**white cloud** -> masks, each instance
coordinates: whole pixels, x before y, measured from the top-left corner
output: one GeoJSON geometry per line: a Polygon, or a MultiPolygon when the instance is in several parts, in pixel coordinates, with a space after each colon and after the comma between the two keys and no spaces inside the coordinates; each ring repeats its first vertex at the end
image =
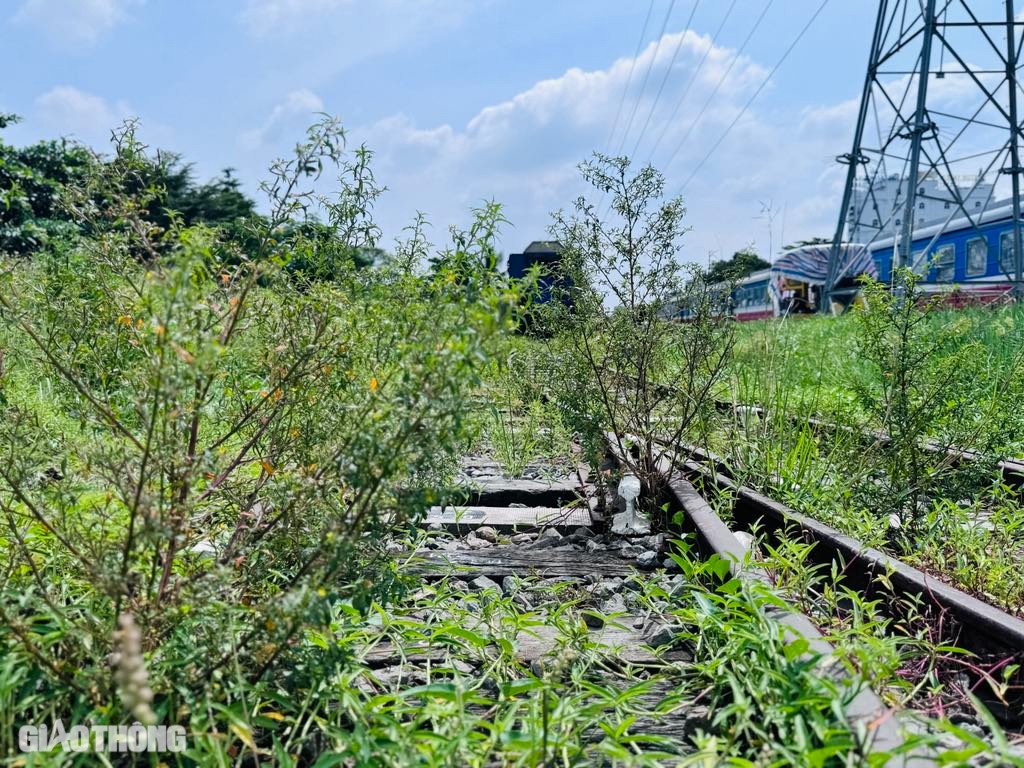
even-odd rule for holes
{"type": "Polygon", "coordinates": [[[133,116],[130,107],[124,102],[112,103],[97,95],[85,92],[71,86],[61,85],[35,98],[36,118],[43,129],[57,135],[73,137],[93,146],[102,147],[110,140],[111,130],[127,118],[133,116]]]}
{"type": "Polygon", "coordinates": [[[142,4],[145,0],[24,0],[13,17],[16,22],[40,28],[51,38],[59,42],[88,46],[94,44],[115,26],[127,19],[129,9],[142,4]]]}
{"type": "Polygon", "coordinates": [[[284,135],[297,136],[302,129],[312,122],[313,114],[324,111],[324,104],[320,97],[308,89],[299,89],[289,93],[283,102],[276,105],[262,126],[243,132],[241,139],[242,146],[246,149],[253,150],[268,144],[277,144],[284,135]]]}
{"type": "MultiPolygon", "coordinates": [[[[531,240],[545,237],[552,211],[570,206],[575,196],[584,191],[575,166],[595,149],[617,150],[620,140],[604,147],[633,63],[624,58],[601,70],[570,69],[558,77],[545,80],[506,100],[483,108],[462,127],[447,125],[424,128],[400,114],[352,131],[377,152],[377,175],[391,190],[377,209],[387,233],[396,234],[415,210],[424,209],[438,225],[466,221],[466,209],[492,197],[503,203],[515,228],[502,239],[505,250],[517,250],[531,240]]],[[[685,191],[693,231],[685,237],[686,257],[703,262],[709,250],[730,252],[755,241],[764,253],[770,250],[766,221],[758,221],[762,202],[771,201],[776,213],[770,245],[779,248],[784,207],[786,239],[830,233],[837,211],[843,176],[833,157],[847,150],[856,101],[793,113],[760,112],[757,101],[685,191]]],[[[766,68],[743,56],[729,69],[736,51],[711,45],[708,38],[689,31],[665,36],[660,46],[651,43],[637,58],[635,74],[653,64],[647,92],[640,98],[640,76],[634,75],[619,128],[625,127],[633,104],[640,100],[624,152],[630,153],[654,105],[655,110],[639,143],[638,162],[646,161],[657,137],[664,131],[664,140],[651,160],[657,166],[675,153],[675,161],[665,170],[669,192],[676,191],[731,122],[766,75],[766,68]],[[679,43],[681,48],[658,104],[652,99],[679,43]],[[689,78],[696,73],[694,81],[673,120],[669,120],[689,78]],[[707,101],[709,105],[697,124],[692,124],[707,101]],[[697,65],[707,50],[707,58],[698,73],[697,65]]]]}

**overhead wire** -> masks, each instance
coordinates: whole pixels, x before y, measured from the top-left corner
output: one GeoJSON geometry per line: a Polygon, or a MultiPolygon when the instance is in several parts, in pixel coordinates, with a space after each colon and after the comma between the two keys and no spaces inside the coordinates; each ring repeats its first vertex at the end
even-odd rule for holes
{"type": "Polygon", "coordinates": [[[620,154],[627,140],[645,91],[647,83],[661,47],[670,18],[677,0],[670,0],[658,37],[654,52],[649,61],[638,93],[618,147],[614,154],[620,154]]]}
{"type": "Polygon", "coordinates": [[[610,150],[625,103],[626,98],[630,87],[636,64],[643,46],[647,30],[654,8],[655,0],[651,0],[648,9],[634,55],[631,60],[630,67],[626,83],[624,86],[614,121],[613,121],[611,130],[604,145],[610,150]]]}
{"type": "Polygon", "coordinates": [[[678,155],[712,103],[714,99],[745,51],[747,46],[757,31],[775,0],[768,1],[744,40],[708,97],[704,104],[690,123],[686,131],[662,167],[667,170],[678,155]]]}
{"type": "Polygon", "coordinates": [[[727,9],[726,13],[712,37],[710,43],[689,79],[671,115],[665,123],[660,135],[654,144],[648,156],[648,163],[665,137],[670,126],[674,120],[694,83],[699,75],[710,53],[714,48],[718,37],[736,6],[737,0],[732,0],[727,9]]]}
{"type": "Polygon", "coordinates": [[[649,127],[667,83],[683,46],[687,32],[690,28],[696,12],[702,0],[696,0],[686,21],[680,33],[671,59],[665,71],[649,111],[632,150],[631,156],[635,156],[641,142],[649,127]]]}
{"type": "Polygon", "coordinates": [[[799,43],[818,17],[831,0],[823,0],[820,4],[760,84],[725,130],[718,138],[696,166],[679,189],[680,194],[685,189],[743,117],[774,75],[799,43]]]}

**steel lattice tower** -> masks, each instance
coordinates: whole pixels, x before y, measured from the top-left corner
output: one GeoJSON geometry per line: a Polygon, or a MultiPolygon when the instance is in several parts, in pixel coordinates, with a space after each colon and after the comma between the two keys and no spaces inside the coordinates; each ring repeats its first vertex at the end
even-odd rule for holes
{"type": "Polygon", "coordinates": [[[1022,133],[1018,115],[1018,71],[1024,23],[1016,19],[1012,0],[880,0],[851,151],[837,158],[848,169],[821,308],[828,312],[836,284],[844,278],[840,245],[854,240],[867,244],[893,238],[894,262],[920,271],[927,266],[913,262],[927,258],[930,247],[919,254],[911,254],[912,231],[923,224],[938,224],[940,233],[952,220],[965,218],[977,229],[981,214],[994,200],[1011,204],[1014,224],[1014,269],[1003,268],[1017,291],[1023,287],[1020,190],[1020,148],[1022,133]],[[918,217],[926,207],[941,216],[925,223],[918,217]]]}

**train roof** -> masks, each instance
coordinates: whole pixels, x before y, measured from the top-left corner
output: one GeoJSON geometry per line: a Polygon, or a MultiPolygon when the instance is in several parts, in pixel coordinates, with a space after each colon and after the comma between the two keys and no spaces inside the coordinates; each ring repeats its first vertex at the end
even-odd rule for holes
{"type": "Polygon", "coordinates": [[[559,253],[561,250],[561,246],[559,242],[555,241],[532,241],[523,252],[527,254],[538,253],[559,253]]]}
{"type": "MultiPolygon", "coordinates": [[[[932,237],[943,232],[952,232],[970,228],[972,224],[971,219],[965,216],[952,219],[949,223],[941,222],[914,230],[912,234],[912,240],[932,237]]],[[[1002,205],[984,210],[974,221],[978,224],[986,224],[1012,217],[1013,213],[1012,203],[1002,205]]],[[[870,252],[894,247],[896,240],[896,236],[889,236],[866,245],[870,252]]]]}
{"type": "Polygon", "coordinates": [[[738,281],[740,285],[748,283],[761,281],[770,279],[771,268],[766,268],[766,269],[755,271],[738,281]]]}

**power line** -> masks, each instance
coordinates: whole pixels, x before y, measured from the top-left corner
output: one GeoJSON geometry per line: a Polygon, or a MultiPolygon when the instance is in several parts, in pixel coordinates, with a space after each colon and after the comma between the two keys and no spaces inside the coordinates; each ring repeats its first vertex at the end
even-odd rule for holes
{"type": "Polygon", "coordinates": [[[696,12],[700,5],[701,0],[696,0],[678,40],[670,62],[666,69],[649,112],[632,151],[631,156],[635,155],[656,111],[657,104],[662,95],[682,47],[686,34],[690,27],[696,12]]]}
{"type": "Polygon", "coordinates": [[[649,5],[635,53],[631,61],[629,73],[622,94],[613,124],[605,145],[610,149],[622,112],[632,79],[637,60],[642,49],[646,34],[647,29],[655,4],[655,0],[651,0],[649,5]]]}
{"type": "Polygon", "coordinates": [[[667,170],[675,159],[698,124],[737,63],[771,7],[775,0],[768,0],[764,8],[723,74],[694,119],[691,122],[687,130],[663,166],[667,170]]]}
{"type": "Polygon", "coordinates": [[[712,36],[711,41],[686,85],[671,115],[665,124],[648,157],[648,163],[653,156],[675,118],[704,65],[720,34],[736,5],[737,0],[732,1],[718,27],[712,36]]]}
{"type": "Polygon", "coordinates": [[[711,156],[717,149],[739,121],[746,113],[754,101],[800,41],[816,19],[831,0],[824,0],[819,6],[758,87],[745,104],[741,110],[697,165],[683,184],[679,189],[680,194],[685,189],[711,156]]]}
{"type": "Polygon", "coordinates": [[[637,113],[644,92],[656,59],[670,19],[676,0],[671,0],[665,15],[654,52],[649,62],[638,94],[618,148],[615,154],[620,154],[628,137],[630,130],[637,113]]]}

